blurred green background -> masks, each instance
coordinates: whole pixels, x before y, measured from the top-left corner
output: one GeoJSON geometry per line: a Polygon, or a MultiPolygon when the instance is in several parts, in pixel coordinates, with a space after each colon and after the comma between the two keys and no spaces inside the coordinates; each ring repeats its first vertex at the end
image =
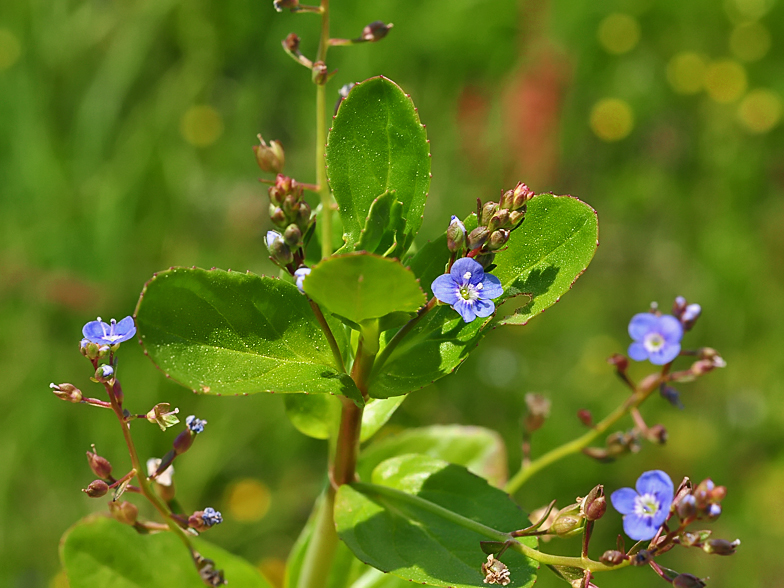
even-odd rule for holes
{"type": "MultiPolygon", "coordinates": [[[[641,471],[654,468],[728,485],[725,514],[712,526],[717,536],[744,541],[732,559],[675,550],[661,564],[711,578],[713,588],[781,586],[784,488],[784,311],[784,131],[782,127],[784,4],[773,0],[633,0],[528,2],[468,0],[333,0],[332,35],[353,38],[373,19],[395,24],[382,43],[330,50],[331,96],[342,84],[384,73],[412,95],[432,142],[433,181],[421,242],[443,230],[451,214],[467,214],[477,197],[491,198],[523,179],[537,192],[572,193],[598,209],[602,240],[593,264],[562,302],[526,327],[494,332],[456,374],[410,396],[386,429],[451,422],[496,428],[508,443],[510,468],[517,469],[525,392],[543,392],[553,400],[552,418],[532,441],[535,455],[582,432],[575,412],[585,407],[601,418],[626,396],[604,358],[627,347],[626,322],[656,299],[666,309],[679,293],[702,305],[705,313],[685,345],[716,347],[729,367],[681,388],[685,411],[654,397],[643,409],[649,423],[665,423],[671,440],[608,466],[573,456],[532,480],[517,497],[529,511],[556,497],[563,506],[601,481],[611,490],[632,484],[641,471]]],[[[296,30],[308,55],[315,51],[319,20],[312,15],[276,14],[267,0],[15,0],[0,3],[0,374],[0,586],[63,588],[57,557],[58,538],[77,519],[106,505],[79,492],[93,479],[83,454],[92,444],[122,472],[128,466],[117,423],[109,413],[57,401],[47,384],[68,381],[98,396],[77,346],[85,321],[131,314],[144,282],[157,270],[179,264],[273,273],[261,240],[270,223],[251,148],[257,132],[285,143],[289,175],[313,182],[314,92],[307,72],[282,53],[279,40],[296,30]]],[[[324,443],[303,437],[288,423],[279,397],[200,398],[166,381],[131,343],[120,354],[127,406],[139,413],[164,400],[209,421],[207,433],[177,467],[178,492],[187,509],[215,506],[227,519],[209,538],[275,573],[288,552],[320,486],[326,460],[324,443]]],[[[134,429],[142,455],[163,455],[176,433],[141,424],[134,429]]],[[[631,569],[598,578],[602,587],[664,585],[651,571],[631,569]]],[[[612,547],[621,517],[611,511],[599,526],[595,550],[612,547]]],[[[561,585],[545,570],[538,586],[561,585]]],[[[545,548],[575,552],[577,541],[545,548]]]]}

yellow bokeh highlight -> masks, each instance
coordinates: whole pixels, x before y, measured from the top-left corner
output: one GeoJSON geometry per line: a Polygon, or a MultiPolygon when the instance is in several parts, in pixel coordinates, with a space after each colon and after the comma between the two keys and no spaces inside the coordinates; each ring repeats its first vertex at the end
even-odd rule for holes
{"type": "Polygon", "coordinates": [[[774,3],[774,0],[730,0],[732,7],[743,17],[747,19],[757,19],[763,16],[770,10],[774,3]]]}
{"type": "Polygon", "coordinates": [[[213,107],[206,105],[198,105],[190,108],[183,114],[180,123],[180,130],[183,137],[188,143],[197,147],[206,147],[214,143],[221,135],[224,129],[223,121],[221,116],[213,107]]]}
{"type": "Polygon", "coordinates": [[[633,49],[639,42],[641,35],[641,30],[639,22],[633,17],[627,14],[615,13],[609,15],[602,20],[598,29],[598,39],[601,45],[608,53],[615,54],[623,54],[633,49]]]}
{"type": "Polygon", "coordinates": [[[695,94],[699,92],[703,89],[704,85],[705,74],[707,67],[705,60],[698,54],[690,52],[684,52],[674,56],[669,62],[667,66],[667,79],[674,91],[681,94],[695,94]]]}
{"type": "Polygon", "coordinates": [[[258,564],[258,568],[264,576],[274,588],[282,588],[285,582],[286,562],[282,559],[270,557],[264,557],[258,564]]]}
{"type": "Polygon", "coordinates": [[[736,26],[730,36],[730,49],[734,56],[741,60],[749,62],[756,61],[764,57],[770,49],[771,45],[771,35],[767,28],[759,22],[751,22],[736,26]]]}
{"type": "Polygon", "coordinates": [[[633,112],[629,104],[623,100],[610,98],[601,100],[594,105],[590,117],[590,124],[591,128],[598,138],[604,141],[612,142],[620,140],[628,136],[632,130],[634,125],[634,119],[633,112]]]}
{"type": "Polygon", "coordinates": [[[52,577],[49,583],[49,588],[69,588],[69,583],[65,572],[62,570],[52,577]]]}
{"type": "Polygon", "coordinates": [[[761,134],[770,131],[781,121],[784,110],[784,105],[781,98],[773,92],[763,89],[757,89],[746,95],[738,107],[738,117],[744,128],[753,133],[761,134]]]}
{"type": "Polygon", "coordinates": [[[233,519],[242,522],[254,522],[263,518],[268,512],[270,505],[270,491],[266,485],[256,479],[243,479],[232,484],[227,491],[227,500],[228,512],[233,519]]]}
{"type": "Polygon", "coordinates": [[[17,36],[7,29],[0,29],[0,71],[6,70],[15,64],[21,55],[21,44],[17,36]]]}
{"type": "Polygon", "coordinates": [[[722,60],[710,63],[705,73],[705,88],[709,96],[715,101],[719,103],[729,103],[734,102],[740,98],[745,92],[747,88],[747,77],[745,69],[742,65],[735,61],[731,60],[722,60]]]}

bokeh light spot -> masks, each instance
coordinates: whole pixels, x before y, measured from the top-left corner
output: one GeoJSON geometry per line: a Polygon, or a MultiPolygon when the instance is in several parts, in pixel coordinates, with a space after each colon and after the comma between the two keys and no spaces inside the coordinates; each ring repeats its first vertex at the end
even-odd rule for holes
{"type": "Polygon", "coordinates": [[[69,583],[66,575],[64,571],[60,570],[57,574],[52,577],[49,583],[49,588],[69,588],[69,583]]]}
{"type": "Polygon", "coordinates": [[[738,109],[738,117],[744,128],[753,133],[766,133],[776,126],[781,120],[784,107],[782,100],[777,94],[765,89],[758,89],[749,93],[741,102],[738,109]]]}
{"type": "Polygon", "coordinates": [[[741,16],[747,19],[758,19],[768,12],[774,3],[774,0],[728,0],[727,10],[731,12],[736,12],[741,16]]]}
{"type": "Polygon", "coordinates": [[[243,479],[232,484],[228,490],[227,504],[230,516],[235,520],[243,522],[254,522],[263,518],[269,510],[270,502],[270,491],[266,485],[256,479],[243,479]]]}
{"type": "Polygon", "coordinates": [[[690,52],[684,52],[674,56],[669,62],[667,66],[667,79],[674,91],[681,94],[694,94],[702,90],[707,66],[704,59],[700,55],[690,52]]]}
{"type": "Polygon", "coordinates": [[[745,69],[742,65],[732,60],[721,60],[711,63],[708,67],[705,73],[705,88],[711,98],[715,101],[721,103],[730,103],[736,101],[745,93],[747,86],[747,77],[745,69]]]}
{"type": "Polygon", "coordinates": [[[189,108],[183,115],[180,122],[180,130],[183,137],[189,144],[199,147],[205,147],[210,145],[216,141],[221,135],[223,131],[223,123],[221,115],[211,106],[203,105],[199,105],[189,108]]]}
{"type": "Polygon", "coordinates": [[[609,142],[621,140],[629,135],[634,125],[634,119],[633,112],[629,104],[623,100],[610,98],[601,100],[594,105],[590,117],[590,127],[599,139],[609,142]]]}
{"type": "Polygon", "coordinates": [[[285,582],[286,562],[282,559],[271,557],[264,557],[258,564],[258,568],[269,582],[276,588],[281,588],[285,582]]]}
{"type": "Polygon", "coordinates": [[[608,53],[615,54],[623,54],[633,49],[638,43],[640,39],[641,33],[639,22],[633,17],[629,15],[618,13],[614,13],[609,15],[601,21],[598,31],[598,39],[601,45],[608,53]]]}
{"type": "Polygon", "coordinates": [[[0,71],[6,70],[15,64],[18,60],[21,54],[21,44],[17,36],[7,29],[0,29],[0,71]]]}
{"type": "Polygon", "coordinates": [[[766,27],[758,22],[751,22],[738,25],[731,34],[730,39],[730,48],[733,54],[739,59],[749,62],[759,60],[767,54],[771,46],[771,37],[770,33],[766,27]]]}

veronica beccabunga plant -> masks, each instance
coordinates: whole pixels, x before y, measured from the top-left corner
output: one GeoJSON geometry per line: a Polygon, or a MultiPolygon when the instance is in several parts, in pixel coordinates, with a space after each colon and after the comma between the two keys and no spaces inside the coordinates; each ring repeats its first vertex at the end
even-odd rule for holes
{"type": "Polygon", "coordinates": [[[83,490],[88,497],[108,499],[110,518],[88,519],[76,525],[63,540],[62,559],[72,585],[111,585],[121,577],[149,587],[194,584],[268,587],[268,582],[253,566],[203,541],[200,535],[224,520],[212,505],[196,510],[175,492],[173,463],[208,433],[208,421],[189,414],[180,426],[179,409],[164,401],[143,413],[132,412],[133,394],[122,391],[117,355],[122,343],[138,335],[147,355],[167,376],[199,394],[234,395],[268,392],[286,393],[287,416],[303,433],[329,440],[325,488],[287,563],[286,588],[380,586],[382,570],[384,588],[402,588],[412,582],[435,586],[476,587],[491,584],[531,587],[542,563],[573,586],[594,587],[596,573],[644,565],[675,586],[702,586],[704,580],[661,567],[658,558],[675,546],[696,547],[708,553],[731,554],[739,543],[711,538],[709,531],[689,531],[691,523],[718,518],[726,489],[707,480],[695,486],[686,477],[676,488],[665,471],[643,472],[635,487],[613,491],[609,501],[624,516],[623,529],[637,544],[627,551],[622,542],[593,560],[588,554],[593,528],[607,510],[603,484],[583,492],[577,502],[556,509],[555,501],[527,518],[512,498],[529,480],[559,460],[578,452],[607,463],[641,448],[643,441],[662,444],[667,434],[663,425],[647,426],[639,407],[655,392],[680,405],[675,384],[692,380],[725,365],[718,352],[709,348],[685,349],[682,342],[702,310],[679,297],[670,316],[654,308],[631,318],[629,357],[655,365],[655,371],[637,382],[628,373],[628,359],[619,353],[609,359],[629,393],[614,412],[598,422],[581,413],[588,432],[539,456],[531,455],[529,438],[547,421],[550,403],[543,397],[527,397],[522,466],[507,480],[485,467],[496,448],[491,432],[427,426],[378,441],[371,440],[408,395],[453,372],[492,328],[525,324],[561,298],[590,263],[597,245],[597,216],[592,208],[574,197],[537,194],[522,182],[502,192],[498,201],[478,201],[476,211],[456,211],[441,233],[419,249],[412,247],[420,227],[430,184],[429,141],[411,99],[392,81],[378,76],[341,90],[337,112],[328,136],[326,86],[333,75],[326,62],[329,47],[379,41],[392,25],[372,22],[354,39],[336,39],[329,35],[329,2],[313,6],[276,0],[275,8],[321,15],[323,28],[315,57],[305,56],[294,33],[282,41],[285,51],[312,74],[318,114],[315,181],[311,183],[284,175],[286,156],[281,142],[260,140],[254,151],[266,184],[271,228],[264,239],[268,255],[280,270],[277,276],[178,267],[156,274],[144,287],[133,319],[87,322],[79,351],[91,362],[91,380],[103,389],[102,398],[88,397],[71,383],[50,386],[62,400],[110,410],[118,421],[132,467],[117,478],[108,460],[93,449],[87,460],[96,479],[83,490]],[[165,456],[141,459],[132,438],[143,419],[161,428],[182,427],[165,456]],[[538,537],[582,536],[580,552],[573,556],[553,555],[538,547],[538,537]],[[130,496],[147,499],[160,520],[143,520],[130,496]],[[480,458],[459,448],[468,436],[487,448],[480,458]],[[524,295],[526,303],[513,312],[505,312],[504,302],[524,295]],[[610,430],[627,415],[633,423],[629,430],[610,430]],[[694,359],[689,367],[673,369],[682,356],[694,359]],[[336,251],[332,239],[336,226],[343,237],[336,251]]]}

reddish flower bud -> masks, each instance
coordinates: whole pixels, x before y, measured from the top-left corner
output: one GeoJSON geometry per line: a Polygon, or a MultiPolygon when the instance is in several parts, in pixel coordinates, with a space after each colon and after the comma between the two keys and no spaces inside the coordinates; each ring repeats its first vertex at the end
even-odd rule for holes
{"type": "Polygon", "coordinates": [[[581,506],[581,510],[587,520],[592,521],[600,520],[605,513],[607,508],[603,485],[598,485],[591,490],[591,491],[583,500],[581,506]]]}
{"type": "Polygon", "coordinates": [[[108,484],[102,480],[95,480],[89,484],[87,488],[82,490],[87,495],[92,498],[98,498],[104,496],[108,492],[109,488],[108,484]]]}
{"type": "Polygon", "coordinates": [[[61,399],[69,402],[78,403],[82,401],[82,394],[80,390],[71,384],[65,383],[57,385],[51,382],[50,387],[56,396],[61,399]]]}
{"type": "Polygon", "coordinates": [[[703,544],[703,549],[707,554],[726,555],[731,555],[735,553],[736,549],[740,544],[740,540],[730,541],[722,539],[710,539],[703,544]]]}
{"type": "Polygon", "coordinates": [[[113,517],[120,522],[125,524],[132,525],[136,523],[138,516],[138,508],[133,504],[127,501],[119,502],[110,501],[109,504],[109,509],[113,517]]]}
{"type": "Polygon", "coordinates": [[[253,147],[257,162],[261,170],[265,172],[279,174],[283,169],[285,161],[285,155],[282,144],[278,141],[274,140],[268,145],[264,140],[261,134],[257,135],[261,144],[253,147]]]}
{"type": "Polygon", "coordinates": [[[614,550],[609,550],[604,552],[600,558],[600,561],[606,565],[617,565],[621,563],[626,560],[625,554],[620,551],[614,550]]]}
{"type": "Polygon", "coordinates": [[[185,452],[192,446],[195,436],[188,428],[179,434],[175,439],[173,443],[173,447],[176,454],[179,455],[185,452]]]}
{"type": "Polygon", "coordinates": [[[375,42],[385,37],[393,26],[393,23],[386,24],[381,21],[375,21],[364,27],[361,37],[362,41],[375,42]]]}
{"type": "Polygon", "coordinates": [[[86,452],[89,465],[94,474],[100,478],[107,479],[111,476],[112,467],[109,461],[93,452],[86,452]]]}

